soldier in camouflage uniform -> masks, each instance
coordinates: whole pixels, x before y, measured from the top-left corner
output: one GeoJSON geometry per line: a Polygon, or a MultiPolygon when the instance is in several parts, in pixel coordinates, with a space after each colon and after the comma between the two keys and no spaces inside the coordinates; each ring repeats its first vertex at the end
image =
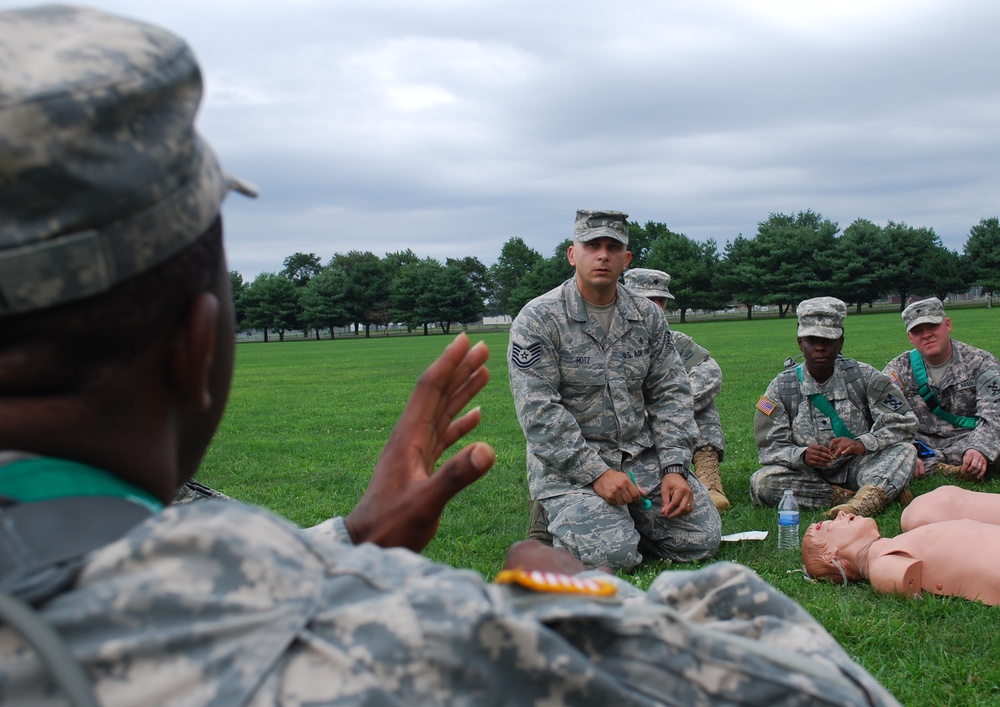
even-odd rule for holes
{"type": "Polygon", "coordinates": [[[784,371],[773,380],[755,407],[755,438],[762,467],[753,474],[750,481],[752,502],[776,507],[785,488],[792,488],[802,508],[822,508],[832,506],[830,518],[842,511],[870,517],[882,511],[887,502],[898,497],[905,503],[910,497],[908,486],[915,466],[916,452],[912,443],[916,427],[915,415],[888,377],[867,364],[841,357],[846,303],[828,296],[802,301],[797,308],[799,346],[806,363],[784,371]]]}
{"type": "MultiPolygon", "coordinates": [[[[687,370],[691,385],[694,402],[694,415],[698,433],[693,460],[695,474],[706,487],[713,502],[720,513],[727,511],[731,505],[724,494],[719,465],[724,456],[725,446],[721,417],[715,403],[715,399],[721,390],[723,371],[707,350],[699,345],[687,334],[672,329],[672,340],[687,370]]],[[[644,268],[635,268],[627,271],[624,276],[624,284],[631,290],[649,299],[665,311],[666,299],[675,299],[669,290],[670,274],[659,270],[644,268]]]]}
{"type": "Polygon", "coordinates": [[[934,455],[918,460],[916,478],[933,471],[960,478],[982,480],[988,471],[996,473],[1000,457],[1000,364],[993,354],[951,338],[952,321],[945,314],[943,303],[936,297],[909,304],[902,313],[908,338],[915,348],[898,356],[888,363],[884,370],[902,390],[917,416],[918,425],[917,438],[934,451],[934,455]],[[924,387],[923,392],[917,374],[921,376],[924,387]]]}
{"type": "Polygon", "coordinates": [[[517,414],[527,441],[527,471],[531,498],[542,506],[555,547],[565,547],[589,567],[630,568],[642,561],[641,550],[670,561],[692,561],[713,556],[721,540],[721,520],[703,484],[688,471],[696,435],[690,381],[674,346],[666,319],[659,307],[617,283],[629,261],[627,215],[622,212],[579,210],[576,217],[574,240],[567,254],[576,271],[575,277],[525,305],[512,324],[508,354],[510,382],[517,414]]]}
{"type": "MultiPolygon", "coordinates": [[[[200,704],[438,704],[442,705],[539,704],[897,704],[811,617],[744,567],[723,562],[696,572],[663,574],[646,593],[606,575],[601,596],[485,582],[477,575],[430,562],[415,553],[430,541],[447,500],[488,471],[494,452],[485,443],[472,443],[432,474],[437,456],[478,424],[479,410],[455,417],[486,383],[486,348],[460,335],[421,377],[373,472],[370,486],[353,512],[304,531],[263,510],[216,499],[170,506],[177,489],[194,474],[222,415],[232,372],[234,343],[231,293],[218,214],[226,188],[250,189],[225,175],[192,126],[202,86],[194,56],[181,40],[155,27],[82,8],[52,7],[0,13],[0,437],[10,452],[0,452],[0,588],[35,604],[15,617],[10,597],[0,596],[0,703],[54,705],[86,703],[90,690],[103,705],[200,704]],[[56,633],[36,641],[45,625],[56,633]]],[[[506,566],[574,574],[584,567],[565,551],[526,541],[511,548],[506,566]]],[[[541,588],[557,586],[570,577],[542,575],[541,588]]]]}

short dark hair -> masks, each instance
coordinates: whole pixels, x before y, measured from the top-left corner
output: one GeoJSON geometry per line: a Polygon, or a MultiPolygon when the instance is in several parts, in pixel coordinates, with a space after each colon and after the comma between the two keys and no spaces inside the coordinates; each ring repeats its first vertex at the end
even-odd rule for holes
{"type": "Polygon", "coordinates": [[[177,323],[198,294],[215,289],[224,257],[221,216],[217,218],[194,243],[160,265],[101,294],[64,305],[4,318],[0,328],[0,395],[28,395],[67,394],[81,389],[99,368],[126,363],[149,348],[163,332],[177,323]]]}

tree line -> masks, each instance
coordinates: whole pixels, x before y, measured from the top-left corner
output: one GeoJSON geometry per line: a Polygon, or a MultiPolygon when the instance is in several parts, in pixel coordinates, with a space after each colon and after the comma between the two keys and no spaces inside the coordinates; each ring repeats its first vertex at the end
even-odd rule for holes
{"type": "MultiPolygon", "coordinates": [[[[682,323],[690,310],[716,311],[736,305],[745,307],[749,320],[756,305],[774,306],[782,318],[802,299],[831,294],[860,309],[885,296],[898,296],[901,310],[912,295],[942,297],[978,286],[990,299],[1000,284],[1000,219],[987,217],[971,228],[961,254],[945,247],[933,229],[889,221],[884,227],[859,218],[841,232],[837,224],[808,209],[794,214],[773,213],[758,225],[754,237],[737,236],[720,251],[716,240],[696,241],[657,222],[629,223],[632,267],[656,268],[671,273],[671,292],[682,323]]],[[[470,323],[485,314],[514,316],[529,300],[553,288],[574,274],[565,254],[572,241],[566,238],[548,258],[531,248],[518,236],[505,241],[496,262],[488,268],[475,256],[440,261],[419,257],[409,249],[380,256],[360,251],[334,255],[325,266],[316,254],[295,253],[285,259],[280,273],[262,273],[249,283],[236,270],[230,273],[237,313],[237,330],[275,332],[282,340],[287,331],[328,331],[333,338],[335,327],[353,326],[355,334],[399,322],[410,331],[439,327],[447,334],[452,323],[470,323]]]]}

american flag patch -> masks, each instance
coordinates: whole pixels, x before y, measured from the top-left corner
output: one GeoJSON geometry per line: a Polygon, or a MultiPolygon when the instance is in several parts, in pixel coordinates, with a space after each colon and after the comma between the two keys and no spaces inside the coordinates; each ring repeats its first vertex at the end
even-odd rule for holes
{"type": "Polygon", "coordinates": [[[529,368],[540,360],[542,347],[540,341],[525,347],[520,346],[516,342],[512,344],[511,361],[517,368],[524,369],[529,368]]]}
{"type": "Polygon", "coordinates": [[[903,387],[901,381],[898,376],[894,371],[890,371],[889,374],[892,380],[897,387],[897,388],[902,389],[903,387]]]}
{"type": "Polygon", "coordinates": [[[776,403],[764,396],[761,396],[756,406],[756,409],[768,416],[770,416],[776,407],[776,403]]]}

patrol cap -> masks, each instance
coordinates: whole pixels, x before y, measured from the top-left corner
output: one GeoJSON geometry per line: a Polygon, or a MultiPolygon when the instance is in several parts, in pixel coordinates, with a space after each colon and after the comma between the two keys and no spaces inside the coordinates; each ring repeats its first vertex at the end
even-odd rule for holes
{"type": "Polygon", "coordinates": [[[624,284],[634,292],[648,298],[658,297],[674,299],[668,288],[671,278],[669,274],[659,270],[643,268],[628,269],[624,274],[624,284]]]}
{"type": "Polygon", "coordinates": [[[202,77],[195,58],[184,41],[161,28],[91,9],[63,6],[46,6],[0,13],[0,316],[38,310],[99,294],[162,263],[194,242],[217,218],[223,198],[231,188],[252,197],[256,190],[222,171],[212,151],[193,128],[202,92],[202,77]]]}
{"type": "Polygon", "coordinates": [[[924,323],[939,324],[946,318],[943,302],[934,296],[911,304],[903,310],[902,315],[907,333],[916,326],[924,323]]]}
{"type": "Polygon", "coordinates": [[[843,334],[843,323],[846,316],[846,304],[837,298],[829,297],[817,297],[800,302],[796,308],[798,323],[797,335],[802,338],[811,336],[827,339],[839,339],[843,334]]]}
{"type": "Polygon", "coordinates": [[[627,213],[616,211],[586,210],[577,210],[574,233],[574,240],[578,242],[583,243],[602,237],[612,238],[628,246],[628,234],[627,213]]]}

